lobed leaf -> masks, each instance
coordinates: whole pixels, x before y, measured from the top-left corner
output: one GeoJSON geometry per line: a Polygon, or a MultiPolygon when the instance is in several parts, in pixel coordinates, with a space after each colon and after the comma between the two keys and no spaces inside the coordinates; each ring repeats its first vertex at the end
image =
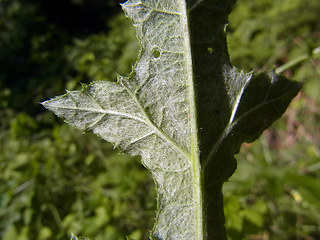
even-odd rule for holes
{"type": "Polygon", "coordinates": [[[292,99],[300,89],[300,84],[290,81],[273,73],[266,74],[262,73],[255,77],[237,70],[230,64],[224,31],[228,15],[235,1],[200,0],[196,1],[172,0],[130,0],[122,5],[124,10],[135,26],[141,48],[139,59],[128,77],[119,76],[117,82],[98,81],[83,87],[82,91],[73,91],[42,103],[45,107],[52,111],[71,125],[86,131],[91,130],[102,138],[112,143],[127,153],[141,156],[143,165],[150,170],[156,183],[158,198],[158,209],[156,221],[151,237],[157,239],[226,239],[221,190],[222,185],[232,174],[236,168],[234,154],[238,152],[242,142],[255,140],[273,121],[281,116],[292,99]]]}

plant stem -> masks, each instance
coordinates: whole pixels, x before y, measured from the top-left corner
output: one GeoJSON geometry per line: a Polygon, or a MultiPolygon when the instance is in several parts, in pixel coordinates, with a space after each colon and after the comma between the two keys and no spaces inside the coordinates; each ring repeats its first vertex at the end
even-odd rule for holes
{"type": "Polygon", "coordinates": [[[193,67],[191,48],[190,36],[189,32],[190,30],[187,13],[187,9],[186,2],[182,1],[182,15],[181,19],[183,23],[183,28],[185,49],[187,50],[185,54],[188,90],[188,96],[190,112],[191,139],[191,161],[193,172],[192,171],[193,179],[193,190],[195,202],[196,220],[196,234],[195,239],[200,240],[205,240],[205,230],[203,210],[202,203],[203,205],[203,196],[202,198],[203,190],[201,180],[201,169],[199,147],[198,133],[197,112],[196,96],[195,87],[195,83],[193,73],[193,67]]]}

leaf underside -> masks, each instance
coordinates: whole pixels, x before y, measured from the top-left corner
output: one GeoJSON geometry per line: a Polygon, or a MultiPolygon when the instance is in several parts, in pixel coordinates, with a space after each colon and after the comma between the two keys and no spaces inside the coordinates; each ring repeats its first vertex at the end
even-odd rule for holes
{"type": "Polygon", "coordinates": [[[300,84],[288,80],[273,73],[263,73],[256,76],[239,71],[230,65],[224,30],[230,10],[235,1],[223,1],[211,0],[201,1],[169,0],[130,0],[122,5],[127,16],[131,18],[136,29],[141,48],[138,61],[128,77],[119,76],[117,82],[100,81],[84,86],[81,91],[72,91],[43,103],[44,106],[73,126],[86,131],[92,131],[129,154],[140,155],[144,166],[151,172],[156,184],[158,205],[156,222],[151,234],[154,239],[225,239],[225,232],[217,233],[224,221],[221,211],[221,186],[232,174],[237,166],[234,157],[243,142],[250,142],[257,138],[272,122],[281,116],[292,99],[300,89],[300,84]]]}

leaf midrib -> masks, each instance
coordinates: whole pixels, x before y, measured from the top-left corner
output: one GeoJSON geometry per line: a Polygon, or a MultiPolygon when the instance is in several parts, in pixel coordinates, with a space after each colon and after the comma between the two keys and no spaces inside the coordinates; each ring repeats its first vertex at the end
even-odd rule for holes
{"type": "Polygon", "coordinates": [[[205,228],[203,210],[202,203],[203,205],[203,188],[204,190],[201,173],[202,173],[200,162],[199,144],[198,137],[197,110],[196,96],[195,85],[195,81],[193,73],[193,66],[190,37],[190,31],[186,1],[181,1],[181,15],[182,31],[184,34],[184,43],[186,66],[188,96],[188,100],[190,109],[190,123],[191,145],[191,158],[193,181],[193,188],[195,209],[196,227],[195,239],[200,240],[204,240],[205,232],[205,228]]]}

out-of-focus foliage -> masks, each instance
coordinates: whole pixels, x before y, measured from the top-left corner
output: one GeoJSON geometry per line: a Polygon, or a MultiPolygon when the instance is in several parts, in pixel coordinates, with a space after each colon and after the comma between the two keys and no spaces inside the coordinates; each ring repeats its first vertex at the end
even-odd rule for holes
{"type": "MultiPolygon", "coordinates": [[[[239,0],[237,5],[231,14],[230,18],[229,33],[229,51],[233,64],[239,68],[249,71],[253,69],[258,70],[265,70],[277,67],[295,58],[305,54],[311,54],[312,50],[320,46],[320,19],[319,15],[320,9],[320,3],[316,0],[305,1],[301,0],[284,0],[280,1],[274,0],[264,0],[260,1],[250,0],[239,0]]],[[[319,100],[319,57],[313,61],[307,61],[293,69],[289,69],[285,74],[290,78],[305,82],[304,92],[317,101],[319,100]]]]}
{"type": "MultiPolygon", "coordinates": [[[[118,16],[119,8],[109,11],[113,16],[105,17],[98,28],[88,29],[84,26],[71,26],[62,14],[53,15],[49,7],[64,8],[66,0],[46,3],[42,1],[2,0],[0,6],[0,167],[0,240],[21,240],[70,239],[71,232],[98,240],[107,239],[124,239],[127,234],[139,240],[150,230],[154,216],[155,198],[153,182],[145,169],[138,163],[138,159],[121,154],[109,144],[89,134],[84,134],[61,123],[50,113],[41,108],[39,102],[51,96],[64,92],[66,88],[78,88],[81,82],[87,82],[100,79],[115,80],[114,72],[129,73],[137,55],[137,44],[131,23],[122,14],[118,16]]],[[[81,1],[69,6],[83,6],[80,10],[86,12],[89,3],[95,2],[97,11],[104,11],[105,15],[109,10],[102,1],[81,1]]],[[[71,11],[69,17],[77,17],[77,13],[71,11]]],[[[94,14],[90,17],[100,17],[94,14]]]]}
{"type": "MultiPolygon", "coordinates": [[[[320,239],[320,122],[320,57],[318,56],[291,68],[283,73],[291,78],[304,81],[304,89],[291,105],[282,119],[277,122],[273,127],[264,133],[260,140],[250,145],[245,145],[238,157],[238,170],[224,187],[225,197],[226,223],[230,239],[234,240],[251,239],[275,239],[279,240],[296,239],[320,239]]],[[[311,54],[312,50],[320,46],[320,1],[287,0],[281,1],[265,0],[261,1],[241,0],[232,13],[230,19],[229,32],[229,45],[232,62],[240,68],[262,70],[271,69],[306,54],[311,54]]]]}
{"type": "MultiPolygon", "coordinates": [[[[156,198],[152,181],[137,159],[120,154],[113,147],[90,134],[84,134],[65,125],[50,113],[45,111],[38,103],[50,97],[64,93],[65,89],[75,89],[80,87],[80,83],[103,79],[115,80],[115,73],[129,73],[137,55],[136,41],[131,23],[124,19],[119,8],[113,9],[118,1],[94,0],[0,0],[0,240],[55,240],[70,239],[71,232],[79,236],[87,236],[93,240],[125,239],[126,235],[133,239],[145,239],[153,223],[156,198]]],[[[287,70],[285,74],[291,78],[305,81],[305,86],[301,94],[293,103],[282,120],[278,122],[255,143],[244,147],[239,155],[239,169],[224,189],[225,199],[226,223],[230,240],[253,239],[320,239],[320,185],[320,108],[320,58],[313,58],[287,70]]],[[[320,45],[320,0],[289,0],[240,0],[230,17],[229,34],[230,55],[235,66],[249,70],[271,69],[309,52],[320,45]]]]}
{"type": "MultiPolygon", "coordinates": [[[[152,192],[145,192],[144,189],[149,189],[152,184],[147,174],[134,158],[112,151],[112,146],[103,142],[90,134],[83,134],[64,125],[46,129],[40,128],[40,124],[24,113],[11,117],[11,122],[7,129],[2,131],[1,142],[1,188],[1,202],[0,221],[1,239],[7,240],[18,239],[68,239],[71,232],[80,233],[84,235],[95,236],[95,239],[120,239],[137,228],[147,228],[149,219],[153,212],[152,203],[146,202],[149,198],[153,199],[152,192]]],[[[48,123],[53,120],[45,117],[38,120],[48,123]]]]}

